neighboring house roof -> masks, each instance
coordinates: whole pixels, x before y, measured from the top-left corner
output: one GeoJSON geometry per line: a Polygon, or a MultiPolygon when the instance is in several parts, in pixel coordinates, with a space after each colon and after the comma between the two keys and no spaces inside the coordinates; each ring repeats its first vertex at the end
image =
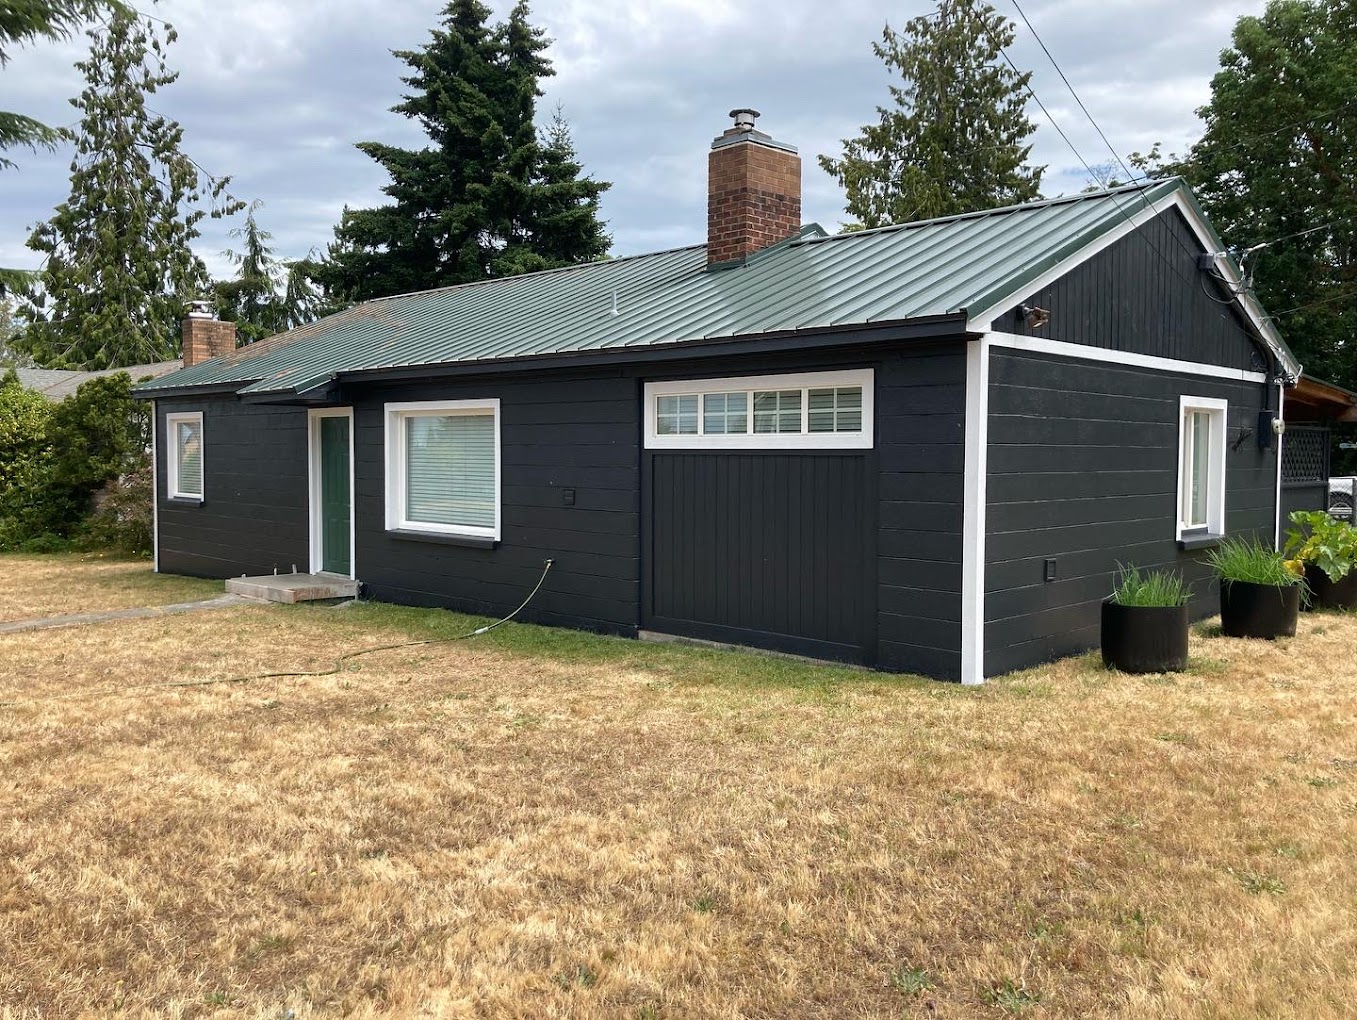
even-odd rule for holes
{"type": "Polygon", "coordinates": [[[91,379],[125,372],[129,374],[134,382],[150,377],[158,378],[180,371],[183,367],[182,360],[177,359],[146,365],[136,365],[123,368],[93,371],[16,368],[16,372],[20,382],[24,387],[41,393],[50,400],[58,402],[74,394],[81,384],[91,379]]]}
{"type": "Polygon", "coordinates": [[[1357,393],[1333,383],[1327,382],[1308,375],[1303,375],[1294,387],[1287,389],[1285,397],[1285,418],[1289,421],[1324,421],[1357,422],[1357,393]]]}
{"type": "MultiPolygon", "coordinates": [[[[945,317],[963,317],[970,331],[990,329],[989,320],[1042,282],[1172,205],[1182,208],[1210,251],[1224,249],[1183,183],[1177,178],[1045,201],[834,236],[811,224],[795,237],[756,253],[739,269],[709,271],[703,245],[367,301],[345,311],[137,388],[139,393],[228,386],[248,395],[297,394],[322,387],[343,374],[431,365],[514,361],[548,355],[570,355],[945,317]]],[[[1293,376],[1301,368],[1243,285],[1238,287],[1241,308],[1293,376]]],[[[1238,280],[1237,268],[1227,258],[1221,268],[1238,280]]]]}

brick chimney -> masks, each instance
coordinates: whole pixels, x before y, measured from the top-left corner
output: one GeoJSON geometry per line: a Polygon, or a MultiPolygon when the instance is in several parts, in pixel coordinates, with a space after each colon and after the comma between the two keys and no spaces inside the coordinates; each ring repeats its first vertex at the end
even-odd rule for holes
{"type": "Polygon", "coordinates": [[[709,158],[708,266],[738,265],[754,253],[798,233],[801,226],[801,162],[795,147],[777,141],[754,127],[759,112],[748,108],[730,111],[736,123],[713,141],[709,158]]]}
{"type": "Polygon", "coordinates": [[[182,349],[183,363],[186,368],[210,359],[233,352],[236,347],[236,327],[234,323],[218,320],[209,301],[193,301],[191,305],[189,314],[182,324],[182,349]]]}

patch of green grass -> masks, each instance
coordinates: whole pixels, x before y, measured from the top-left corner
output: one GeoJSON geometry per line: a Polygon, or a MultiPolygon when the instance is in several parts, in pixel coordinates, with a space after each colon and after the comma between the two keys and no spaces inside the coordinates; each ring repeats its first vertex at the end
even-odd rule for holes
{"type": "Polygon", "coordinates": [[[1318,789],[1325,789],[1334,787],[1339,785],[1339,780],[1333,777],[1321,776],[1307,778],[1306,782],[1311,786],[1318,789]]]}
{"type": "Polygon", "coordinates": [[[934,987],[935,983],[931,975],[923,969],[906,965],[902,965],[890,973],[889,981],[893,988],[907,998],[913,998],[934,987]]]}
{"type": "Polygon", "coordinates": [[[1188,672],[1199,675],[1218,675],[1228,673],[1231,664],[1226,660],[1205,656],[1190,656],[1188,662],[1188,672]]]}
{"type": "Polygon", "coordinates": [[[1185,733],[1177,731],[1167,731],[1154,734],[1154,739],[1161,742],[1176,744],[1184,746],[1189,746],[1192,742],[1191,737],[1185,733]]]}
{"type": "Polygon", "coordinates": [[[1207,639],[1222,637],[1223,633],[1222,626],[1217,620],[1213,622],[1205,622],[1198,624],[1192,628],[1194,633],[1199,637],[1207,639]]]}
{"type": "Polygon", "coordinates": [[[712,894],[701,894],[693,900],[692,907],[696,912],[705,914],[714,912],[717,905],[717,898],[712,894]]]}
{"type": "Polygon", "coordinates": [[[996,1006],[1015,1016],[1042,1002],[1040,993],[1028,990],[1025,986],[1016,984],[1009,978],[982,991],[981,996],[986,1003],[996,1006]]]}
{"type": "MultiPolygon", "coordinates": [[[[885,690],[913,689],[950,697],[971,697],[976,690],[920,677],[871,672],[860,668],[808,662],[755,652],[649,642],[515,622],[506,624],[483,636],[463,637],[494,620],[442,610],[362,602],[350,605],[345,611],[346,622],[365,629],[391,632],[391,639],[485,642],[502,651],[569,665],[608,665],[659,674],[652,682],[658,686],[687,687],[714,685],[744,689],[767,687],[801,690],[812,695],[836,694],[849,685],[857,692],[865,679],[885,690]]],[[[304,606],[282,608],[305,611],[304,606]]]]}
{"type": "Polygon", "coordinates": [[[1235,872],[1235,877],[1245,891],[1253,895],[1282,895],[1285,891],[1285,885],[1279,878],[1255,872],[1235,872]]]}
{"type": "Polygon", "coordinates": [[[575,987],[590,988],[597,984],[599,975],[587,965],[581,964],[555,975],[554,981],[560,987],[567,990],[575,987]]]}
{"type": "Polygon", "coordinates": [[[224,991],[215,991],[204,996],[204,1004],[210,1006],[224,1006],[229,1004],[230,1000],[230,996],[224,991]]]}

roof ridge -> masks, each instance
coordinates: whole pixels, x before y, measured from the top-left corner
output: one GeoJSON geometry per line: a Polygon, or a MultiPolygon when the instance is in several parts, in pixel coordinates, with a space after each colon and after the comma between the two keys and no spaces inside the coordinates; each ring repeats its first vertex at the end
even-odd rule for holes
{"type": "Polygon", "coordinates": [[[371,298],[355,303],[354,307],[407,298],[504,283],[522,279],[574,272],[603,265],[611,265],[707,247],[705,243],[675,246],[671,248],[622,256],[596,259],[592,261],[548,268],[524,273],[465,282],[371,298]]]}
{"type": "Polygon", "coordinates": [[[1134,192],[1145,192],[1159,186],[1171,183],[1180,184],[1183,179],[1179,176],[1173,176],[1099,190],[1059,196],[1034,202],[1017,203],[999,207],[905,222],[843,233],[831,234],[817,238],[792,238],[793,242],[812,244],[915,229],[941,224],[1031,211],[1066,204],[1105,199],[1134,192]]]}

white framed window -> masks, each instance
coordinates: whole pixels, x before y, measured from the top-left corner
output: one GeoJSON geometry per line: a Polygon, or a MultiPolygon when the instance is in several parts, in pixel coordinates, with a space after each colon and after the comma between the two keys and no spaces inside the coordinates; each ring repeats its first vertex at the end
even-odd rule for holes
{"type": "Polygon", "coordinates": [[[1180,399],[1179,463],[1177,501],[1177,537],[1200,535],[1223,535],[1225,531],[1225,452],[1228,404],[1225,400],[1184,395],[1180,399]]]}
{"type": "Polygon", "coordinates": [[[386,525],[389,530],[415,531],[499,540],[500,534],[500,403],[498,399],[391,403],[385,404],[386,476],[386,525]]]}
{"type": "Polygon", "coordinates": [[[645,444],[647,449],[870,449],[873,444],[873,369],[648,383],[645,387],[645,444]]]}
{"type": "Polygon", "coordinates": [[[168,442],[167,477],[169,497],[202,501],[204,488],[204,462],[203,449],[204,437],[202,412],[169,413],[166,417],[166,427],[168,442]]]}

